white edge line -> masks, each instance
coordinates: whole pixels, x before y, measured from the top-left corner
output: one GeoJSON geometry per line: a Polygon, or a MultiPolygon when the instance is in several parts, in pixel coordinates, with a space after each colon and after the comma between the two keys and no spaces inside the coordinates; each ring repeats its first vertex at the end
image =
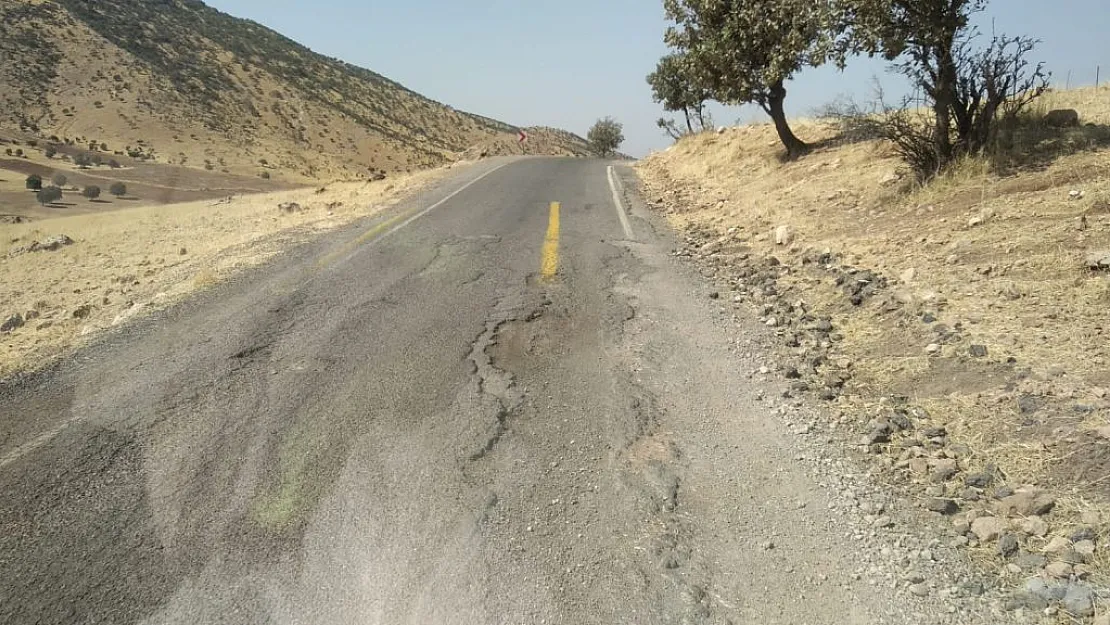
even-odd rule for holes
{"type": "Polygon", "coordinates": [[[366,244],[360,246],[340,261],[335,263],[331,268],[333,269],[345,263],[362,251],[380,242],[446,203],[461,193],[488,176],[513,163],[515,161],[509,161],[490,170],[471,180],[445,197],[399,224],[366,244]]]}
{"type": "Polygon", "coordinates": [[[614,167],[611,164],[607,169],[607,176],[610,188],[611,188],[614,205],[616,210],[623,230],[625,235],[628,240],[634,240],[634,235],[617,188],[619,183],[616,178],[614,167]]]}

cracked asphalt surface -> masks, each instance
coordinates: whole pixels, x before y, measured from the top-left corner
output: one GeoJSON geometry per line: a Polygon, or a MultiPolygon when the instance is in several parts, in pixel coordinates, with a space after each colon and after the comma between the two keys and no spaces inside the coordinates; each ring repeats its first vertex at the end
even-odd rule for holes
{"type": "MultiPolygon", "coordinates": [[[[602,160],[532,158],[481,163],[382,215],[379,221],[447,202],[396,231],[385,229],[334,262],[323,262],[376,227],[373,220],[308,243],[189,302],[113,333],[49,371],[0,385],[0,623],[346,623],[851,624],[901,622],[894,599],[851,576],[856,548],[826,512],[824,493],[793,459],[790,439],[758,406],[756,389],[738,373],[753,364],[738,359],[695,283],[670,259],[668,235],[632,206],[633,241],[622,232],[602,160]],[[540,279],[541,252],[552,201],[562,205],[558,272],[553,280],[540,279]]],[[[632,188],[632,173],[619,168],[621,178],[632,188]]]]}

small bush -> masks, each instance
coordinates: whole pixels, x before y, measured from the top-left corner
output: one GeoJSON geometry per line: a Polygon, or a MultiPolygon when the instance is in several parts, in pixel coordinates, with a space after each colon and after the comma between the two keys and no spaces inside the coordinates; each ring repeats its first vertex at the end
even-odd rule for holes
{"type": "Polygon", "coordinates": [[[115,159],[110,159],[108,163],[109,167],[113,169],[117,169],[121,167],[121,164],[115,159]]]}
{"type": "Polygon", "coordinates": [[[264,171],[260,173],[260,177],[263,179],[270,179],[271,177],[270,173],[266,171],[264,171]]]}
{"type": "Polygon", "coordinates": [[[100,197],[101,193],[100,187],[95,185],[90,185],[83,188],[82,195],[90,200],[94,200],[100,197]]]}
{"type": "Polygon", "coordinates": [[[48,145],[44,150],[44,154],[48,159],[54,157],[57,153],[56,148],[52,145],[48,145]]]}
{"type": "Polygon", "coordinates": [[[127,193],[127,188],[125,184],[121,182],[116,182],[109,186],[109,192],[113,195],[117,197],[124,197],[127,193]]]}
{"type": "Polygon", "coordinates": [[[62,199],[63,195],[62,189],[56,186],[48,186],[38,191],[37,196],[38,202],[44,206],[62,199]]]}
{"type": "Polygon", "coordinates": [[[42,177],[36,174],[31,174],[33,175],[28,176],[25,183],[26,188],[33,191],[38,191],[42,189],[43,185],[42,177]]]}
{"type": "Polygon", "coordinates": [[[8,156],[13,156],[13,151],[11,148],[7,148],[4,153],[8,156]]]}
{"type": "Polygon", "coordinates": [[[53,175],[52,179],[53,185],[60,187],[64,187],[68,181],[67,177],[64,173],[58,172],[53,175]]]}
{"type": "Polygon", "coordinates": [[[85,168],[89,167],[91,164],[91,160],[88,154],[83,153],[79,153],[73,157],[73,161],[78,167],[85,168]]]}
{"type": "Polygon", "coordinates": [[[104,162],[100,154],[93,154],[90,159],[93,165],[99,166],[104,162]]]}
{"type": "Polygon", "coordinates": [[[15,157],[23,157],[24,153],[22,149],[17,148],[14,152],[15,157]]]}

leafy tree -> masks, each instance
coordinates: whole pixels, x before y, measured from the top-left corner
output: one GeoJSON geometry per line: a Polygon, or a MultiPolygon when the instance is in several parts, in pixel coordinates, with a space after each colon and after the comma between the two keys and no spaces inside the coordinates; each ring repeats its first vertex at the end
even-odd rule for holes
{"type": "Polygon", "coordinates": [[[5,150],[5,154],[8,156],[13,156],[13,150],[10,148],[6,148],[5,150]]]}
{"type": "MultiPolygon", "coordinates": [[[[683,55],[670,54],[660,60],[655,71],[647,76],[647,81],[652,89],[655,102],[663,104],[665,110],[671,112],[683,112],[685,120],[686,133],[695,133],[695,121],[699,130],[706,129],[708,124],[705,112],[705,102],[711,98],[708,90],[694,82],[694,74],[683,55]]],[[[657,123],[674,137],[675,123],[662,119],[657,123]]]]}
{"type": "Polygon", "coordinates": [[[22,149],[16,149],[15,152],[15,156],[18,157],[23,157],[24,153],[22,149]]]}
{"type": "Polygon", "coordinates": [[[82,168],[88,168],[91,164],[91,159],[87,154],[83,153],[79,153],[73,157],[73,163],[82,168]]]}
{"type": "Polygon", "coordinates": [[[63,195],[62,189],[56,186],[48,186],[38,191],[37,196],[38,202],[44,206],[62,199],[63,195]]]}
{"type": "Polygon", "coordinates": [[[26,180],[25,185],[28,190],[37,191],[41,190],[43,187],[43,181],[40,175],[36,174],[31,174],[33,175],[28,176],[26,180]]]}
{"type": "Polygon", "coordinates": [[[124,197],[127,193],[127,188],[125,184],[121,182],[116,182],[111,184],[109,188],[109,192],[113,195],[117,197],[124,197]]]}
{"type": "Polygon", "coordinates": [[[1048,75],[1041,64],[1031,66],[1027,58],[1037,42],[1031,38],[993,35],[986,47],[977,48],[973,45],[978,33],[971,25],[972,16],[985,10],[988,0],[836,0],[849,28],[842,44],[846,50],[876,55],[898,62],[897,69],[925,94],[930,103],[932,128],[928,135],[905,124],[906,114],[899,115],[903,128],[914,136],[912,161],[921,178],[933,176],[963,155],[981,152],[994,138],[998,114],[1013,115],[1046,91],[1048,75]],[[927,135],[928,143],[919,140],[927,135]]]}
{"type": "Polygon", "coordinates": [[[810,0],[663,0],[667,16],[676,25],[668,28],[666,42],[686,56],[694,74],[693,83],[706,87],[715,100],[728,104],[756,104],[770,116],[790,157],[807,152],[809,147],[792,132],[785,114],[786,82],[804,67],[821,65],[831,60],[843,65],[843,57],[833,45],[838,21],[830,3],[810,0]]]}
{"type": "Polygon", "coordinates": [[[90,185],[83,188],[82,195],[90,200],[94,200],[98,198],[101,194],[101,190],[99,186],[94,185],[90,185]]]}
{"type": "Polygon", "coordinates": [[[68,180],[66,175],[62,172],[58,172],[53,175],[52,179],[53,185],[60,187],[64,187],[68,180]]]}
{"type": "Polygon", "coordinates": [[[599,156],[604,157],[610,156],[618,150],[624,139],[622,124],[609,117],[597,121],[587,134],[587,140],[590,150],[599,156]]]}

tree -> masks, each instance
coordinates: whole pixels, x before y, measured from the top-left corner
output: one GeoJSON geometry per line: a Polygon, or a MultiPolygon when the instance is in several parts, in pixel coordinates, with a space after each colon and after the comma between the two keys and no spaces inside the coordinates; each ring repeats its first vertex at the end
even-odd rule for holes
{"type": "Polygon", "coordinates": [[[5,150],[5,154],[8,156],[13,156],[13,150],[10,148],[6,148],[5,150]]]}
{"type": "Polygon", "coordinates": [[[985,10],[988,0],[836,0],[849,28],[842,44],[846,50],[881,56],[891,61],[900,60],[896,67],[928,98],[932,112],[931,155],[918,155],[918,160],[932,163],[933,171],[919,169],[918,175],[927,179],[962,156],[981,152],[994,137],[999,113],[1013,115],[1047,90],[1048,75],[1041,64],[1031,66],[1026,56],[1035,48],[1036,40],[994,34],[985,48],[976,49],[973,44],[978,34],[971,25],[971,16],[985,10]]]}
{"type": "Polygon", "coordinates": [[[56,147],[52,145],[45,146],[44,153],[45,157],[49,159],[53,158],[57,153],[56,147]]]}
{"type": "MultiPolygon", "coordinates": [[[[705,102],[711,98],[708,90],[694,82],[694,72],[688,67],[688,63],[684,55],[670,54],[660,60],[655,71],[647,76],[647,82],[652,88],[654,101],[663,104],[665,110],[671,112],[682,112],[685,118],[686,134],[695,133],[695,122],[698,131],[707,129],[707,118],[705,112],[705,102]]],[[[656,123],[673,137],[678,138],[676,124],[672,121],[661,119],[656,123]]]]}
{"type": "Polygon", "coordinates": [[[114,159],[110,159],[108,163],[109,167],[113,169],[117,169],[121,167],[121,165],[118,160],[114,159]]]}
{"type": "Polygon", "coordinates": [[[25,152],[21,149],[16,149],[15,152],[15,156],[18,157],[23,157],[25,152]]]}
{"type": "Polygon", "coordinates": [[[87,168],[91,165],[91,161],[88,155],[84,153],[79,153],[73,157],[73,162],[79,167],[83,169],[87,168]]]}
{"type": "Polygon", "coordinates": [[[52,179],[53,185],[60,187],[64,187],[68,180],[66,175],[62,172],[58,172],[53,175],[52,179]]]}
{"type": "Polygon", "coordinates": [[[113,195],[121,198],[127,194],[127,188],[125,184],[121,182],[116,182],[111,184],[109,188],[109,192],[113,195]]]}
{"type": "Polygon", "coordinates": [[[62,189],[56,186],[48,186],[38,191],[37,196],[38,202],[44,206],[62,199],[63,195],[62,189]]]}
{"type": "Polygon", "coordinates": [[[83,188],[82,195],[90,200],[94,200],[98,198],[101,194],[101,190],[99,186],[94,185],[90,185],[83,188]]]}
{"type": "Polygon", "coordinates": [[[41,190],[43,187],[43,181],[40,175],[36,174],[31,174],[33,175],[28,176],[26,180],[25,185],[28,190],[37,191],[41,190]]]}
{"type": "Polygon", "coordinates": [[[808,146],[794,135],[785,115],[786,81],[806,66],[816,67],[832,60],[842,66],[844,57],[833,44],[839,22],[830,3],[810,0],[663,0],[667,17],[676,24],[667,30],[666,40],[669,45],[686,55],[694,83],[705,87],[715,100],[728,104],[756,104],[770,116],[789,157],[795,157],[808,151],[808,146]]]}
{"type": "Polygon", "coordinates": [[[590,150],[600,157],[609,157],[618,150],[624,139],[622,124],[609,117],[597,121],[587,134],[587,140],[590,150]]]}
{"type": "Polygon", "coordinates": [[[103,163],[103,159],[101,155],[94,153],[90,158],[91,163],[94,165],[99,166],[103,163]]]}

